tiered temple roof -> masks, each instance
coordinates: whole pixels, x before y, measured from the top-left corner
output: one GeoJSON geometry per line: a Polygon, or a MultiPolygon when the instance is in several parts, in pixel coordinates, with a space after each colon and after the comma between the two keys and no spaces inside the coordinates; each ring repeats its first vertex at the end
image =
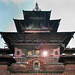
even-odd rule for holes
{"type": "Polygon", "coordinates": [[[38,5],[36,2],[36,6],[35,9],[37,10],[33,11],[24,11],[23,9],[23,13],[24,19],[22,20],[18,19],[14,19],[15,24],[17,31],[21,33],[21,32],[34,31],[48,32],[57,32],[58,26],[59,28],[60,20],[61,19],[51,20],[50,19],[51,11],[40,11],[38,7],[38,5]]]}
{"type": "Polygon", "coordinates": [[[0,48],[0,54],[12,54],[12,51],[10,49],[6,48],[0,48]]]}
{"type": "Polygon", "coordinates": [[[34,46],[36,44],[40,44],[42,43],[47,45],[48,44],[49,46],[53,46],[52,48],[56,47],[54,46],[61,47],[64,43],[64,47],[66,47],[70,40],[73,36],[74,32],[57,32],[58,26],[59,28],[60,19],[52,20],[50,20],[51,11],[40,11],[38,6],[36,2],[36,4],[35,11],[24,11],[23,9],[24,20],[14,19],[15,24],[16,26],[17,32],[0,32],[0,33],[10,49],[14,52],[14,50],[17,44],[18,45],[24,45],[22,46],[26,45],[24,46],[29,45],[27,46],[32,45],[33,45],[34,42],[34,46]]]}
{"type": "Polygon", "coordinates": [[[46,44],[53,45],[54,48],[55,44],[57,45],[55,46],[59,46],[63,44],[66,46],[64,47],[66,47],[68,43],[73,36],[74,32],[64,32],[52,33],[48,32],[48,33],[43,32],[45,33],[25,33],[27,32],[22,33],[18,33],[14,32],[10,33],[12,32],[1,32],[1,34],[5,41],[8,45],[11,50],[13,51],[16,44],[17,45],[33,45],[34,42],[34,45],[39,44],[37,43],[42,44],[40,43],[46,44]],[[14,36],[14,37],[13,38],[13,36],[14,36]],[[42,36],[43,36],[43,37],[42,38],[42,36]]]}
{"type": "Polygon", "coordinates": [[[13,57],[12,55],[11,57],[12,51],[6,48],[4,49],[0,49],[0,65],[11,65],[12,63],[16,63],[15,59],[13,57]]]}
{"type": "Polygon", "coordinates": [[[57,20],[50,20],[46,22],[45,23],[43,21],[41,22],[41,20],[39,20],[39,22],[36,23],[35,21],[35,24],[32,24],[31,21],[29,21],[29,24],[25,24],[28,23],[25,20],[17,20],[17,19],[14,19],[14,21],[16,26],[16,28],[18,32],[24,32],[24,31],[33,31],[36,30],[36,31],[39,31],[40,30],[40,31],[50,31],[50,32],[57,32],[57,30],[59,26],[59,23],[60,23],[60,19],[57,20]],[[37,24],[37,25],[34,25],[37,24]],[[26,23],[25,22],[26,22],[26,23]],[[41,24],[42,23],[42,24],[41,24]],[[44,24],[43,23],[44,23],[44,24]],[[30,25],[31,24],[31,25],[30,25]]]}
{"type": "Polygon", "coordinates": [[[74,64],[75,62],[75,48],[66,48],[66,49],[62,51],[62,55],[60,57],[59,62],[63,62],[65,65],[68,64],[74,64]]]}

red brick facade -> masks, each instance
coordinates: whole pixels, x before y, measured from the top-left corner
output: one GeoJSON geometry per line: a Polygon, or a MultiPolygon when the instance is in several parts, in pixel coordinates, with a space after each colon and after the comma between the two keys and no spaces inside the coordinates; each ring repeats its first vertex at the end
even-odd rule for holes
{"type": "Polygon", "coordinates": [[[41,70],[40,71],[36,71],[36,72],[34,71],[30,73],[30,69],[32,71],[33,68],[31,66],[27,65],[26,66],[23,65],[15,65],[14,63],[12,66],[9,67],[9,66],[6,65],[0,65],[0,75],[75,75],[75,64],[67,64],[65,67],[61,65],[61,68],[60,65],[46,65],[46,66],[43,65],[43,66],[41,66],[41,70]],[[17,73],[12,73],[13,71],[17,73]],[[27,73],[25,73],[27,71],[27,73]],[[28,66],[26,67],[26,66],[28,66]],[[42,70],[43,69],[43,71],[42,70]],[[63,67],[63,68],[62,67],[63,67]],[[29,72],[28,71],[29,71],[29,72]],[[19,73],[18,73],[19,72],[19,73]],[[22,72],[22,73],[21,73],[22,72]],[[40,72],[40,73],[39,73],[40,72]]]}

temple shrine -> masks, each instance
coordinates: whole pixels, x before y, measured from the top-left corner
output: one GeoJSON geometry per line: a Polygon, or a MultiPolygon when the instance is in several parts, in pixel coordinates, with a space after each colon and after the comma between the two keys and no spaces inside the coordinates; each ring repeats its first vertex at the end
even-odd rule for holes
{"type": "Polygon", "coordinates": [[[41,11],[41,10],[36,2],[35,9],[32,10],[34,11],[24,11],[23,9],[23,13],[24,19],[13,19],[15,24],[15,26],[17,30],[17,32],[0,32],[0,33],[2,37],[6,43],[8,47],[9,48],[0,49],[0,71],[1,75],[3,75],[3,70],[4,72],[5,70],[5,74],[4,75],[36,75],[38,72],[38,75],[45,75],[43,74],[50,75],[75,75],[75,48],[69,49],[71,48],[66,48],[66,47],[73,36],[74,34],[74,32],[57,32],[58,28],[60,24],[60,20],[62,19],[58,19],[52,20],[50,19],[51,11],[41,11]]]}

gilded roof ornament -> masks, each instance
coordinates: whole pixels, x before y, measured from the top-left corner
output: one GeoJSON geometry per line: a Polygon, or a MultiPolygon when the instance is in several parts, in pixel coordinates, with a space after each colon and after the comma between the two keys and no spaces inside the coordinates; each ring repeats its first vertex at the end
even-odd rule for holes
{"type": "Polygon", "coordinates": [[[41,11],[41,8],[40,10],[37,2],[35,5],[35,9],[34,7],[33,11],[41,11]]]}

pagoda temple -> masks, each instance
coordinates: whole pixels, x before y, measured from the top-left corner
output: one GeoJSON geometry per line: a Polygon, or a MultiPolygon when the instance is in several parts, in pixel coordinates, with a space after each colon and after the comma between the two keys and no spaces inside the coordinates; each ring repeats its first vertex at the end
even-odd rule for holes
{"type": "MultiPolygon", "coordinates": [[[[1,62],[0,64],[1,66],[3,62],[4,65],[8,65],[8,71],[11,72],[20,72],[18,73],[25,72],[39,72],[44,74],[45,72],[49,74],[50,75],[55,74],[60,75],[67,75],[71,74],[67,71],[73,71],[73,74],[70,75],[73,75],[75,72],[74,65],[75,67],[75,56],[72,54],[75,53],[75,49],[67,49],[66,47],[73,36],[74,34],[74,32],[57,32],[58,28],[60,24],[60,20],[62,19],[58,19],[52,20],[50,19],[51,11],[41,11],[41,10],[36,2],[35,9],[32,10],[34,11],[24,11],[23,9],[23,14],[24,18],[23,20],[19,19],[13,19],[15,24],[15,26],[17,30],[17,32],[0,32],[0,33],[8,46],[9,49],[8,50],[4,49],[3,51],[1,48],[0,52],[2,55],[0,55],[1,62]],[[5,54],[5,53],[9,55],[9,54],[13,54],[13,57],[9,56],[10,57],[3,57],[3,53],[5,54]],[[74,68],[68,69],[69,66],[74,68]],[[4,64],[7,62],[9,64],[4,64]],[[68,74],[65,73],[67,72],[68,74]]],[[[15,73],[14,75],[16,75],[15,73]]]]}

